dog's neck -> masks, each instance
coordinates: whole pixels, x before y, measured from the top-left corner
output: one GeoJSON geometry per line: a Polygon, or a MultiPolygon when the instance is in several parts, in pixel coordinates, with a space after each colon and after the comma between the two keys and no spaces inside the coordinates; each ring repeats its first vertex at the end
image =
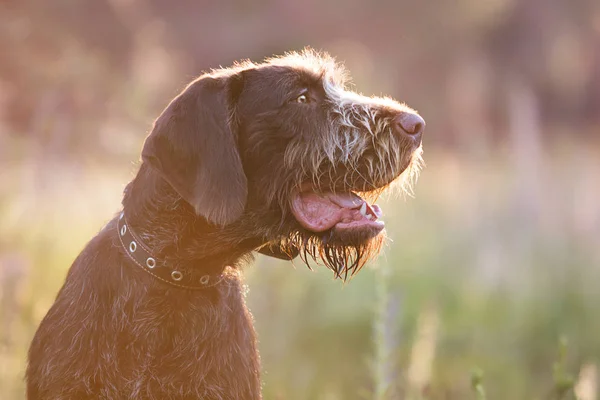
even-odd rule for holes
{"type": "Polygon", "coordinates": [[[184,201],[170,185],[148,166],[144,164],[134,179],[126,188],[123,200],[123,208],[129,224],[139,238],[151,251],[153,256],[181,271],[202,269],[203,273],[219,274],[226,266],[238,267],[247,258],[251,251],[262,244],[259,239],[243,239],[230,234],[228,229],[215,227],[202,218],[196,215],[192,207],[184,201]]]}

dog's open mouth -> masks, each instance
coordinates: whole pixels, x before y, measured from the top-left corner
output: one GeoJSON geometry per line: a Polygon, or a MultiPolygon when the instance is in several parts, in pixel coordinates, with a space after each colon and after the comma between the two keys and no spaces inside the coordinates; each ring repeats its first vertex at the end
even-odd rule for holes
{"type": "Polygon", "coordinates": [[[383,230],[385,223],[378,219],[383,215],[380,206],[372,205],[353,192],[345,193],[339,193],[325,192],[319,193],[312,191],[299,191],[292,196],[291,209],[297,221],[306,229],[313,232],[322,232],[332,229],[337,233],[370,233],[366,236],[374,236],[383,230]]]}

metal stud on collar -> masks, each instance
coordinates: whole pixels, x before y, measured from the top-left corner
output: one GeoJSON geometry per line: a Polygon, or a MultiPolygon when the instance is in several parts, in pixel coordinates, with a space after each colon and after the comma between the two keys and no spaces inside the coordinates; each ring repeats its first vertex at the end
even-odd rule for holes
{"type": "Polygon", "coordinates": [[[200,283],[203,285],[207,285],[209,283],[210,277],[209,275],[205,275],[200,278],[200,283]]]}
{"type": "Polygon", "coordinates": [[[151,269],[155,268],[156,264],[156,260],[152,257],[148,257],[146,261],[146,266],[151,269]]]}
{"type": "Polygon", "coordinates": [[[183,274],[181,272],[177,271],[172,271],[171,276],[172,279],[176,281],[180,281],[183,277],[183,274]]]}
{"type": "Polygon", "coordinates": [[[127,231],[127,226],[125,225],[124,224],[121,228],[120,232],[121,236],[124,236],[127,231]]]}
{"type": "Polygon", "coordinates": [[[129,246],[129,249],[131,253],[134,253],[136,251],[137,247],[137,245],[135,241],[132,241],[129,246]]]}

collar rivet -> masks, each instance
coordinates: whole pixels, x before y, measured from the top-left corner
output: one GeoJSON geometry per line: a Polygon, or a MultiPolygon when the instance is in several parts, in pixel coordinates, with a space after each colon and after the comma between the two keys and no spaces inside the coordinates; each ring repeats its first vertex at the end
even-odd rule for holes
{"type": "Polygon", "coordinates": [[[146,259],[146,266],[151,269],[152,269],[156,266],[156,262],[154,258],[150,257],[146,259]]]}
{"type": "Polygon", "coordinates": [[[181,272],[177,271],[172,271],[171,275],[172,279],[176,281],[180,281],[183,277],[183,274],[181,272]]]}

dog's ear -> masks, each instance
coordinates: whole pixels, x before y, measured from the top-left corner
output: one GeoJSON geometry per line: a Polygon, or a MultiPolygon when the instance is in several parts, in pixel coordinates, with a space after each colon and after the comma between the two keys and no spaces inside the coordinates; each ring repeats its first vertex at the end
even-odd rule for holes
{"type": "Polygon", "coordinates": [[[235,129],[231,127],[232,111],[230,85],[231,77],[213,77],[206,75],[193,82],[167,106],[155,123],[152,131],[146,139],[142,152],[142,159],[156,169],[183,198],[195,208],[197,214],[203,216],[211,223],[222,226],[233,222],[242,215],[247,201],[247,179],[244,173],[238,149],[235,129]]]}

